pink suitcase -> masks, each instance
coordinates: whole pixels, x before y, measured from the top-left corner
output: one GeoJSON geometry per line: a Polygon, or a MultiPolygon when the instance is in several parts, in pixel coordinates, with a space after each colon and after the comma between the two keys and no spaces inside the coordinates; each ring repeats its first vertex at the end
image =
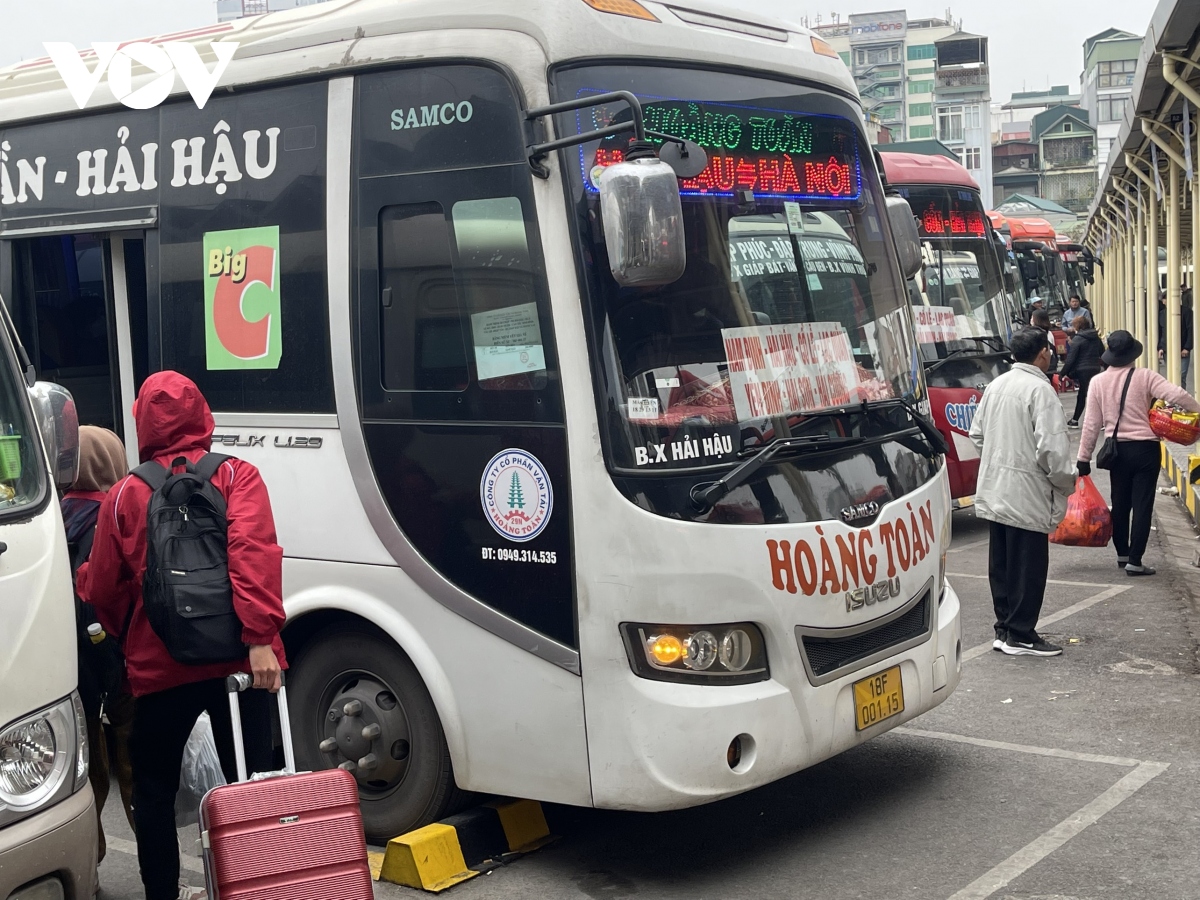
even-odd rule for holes
{"type": "Polygon", "coordinates": [[[228,679],[239,782],[210,790],[201,803],[199,815],[208,895],[213,900],[371,900],[373,894],[356,781],[349,772],[339,769],[296,774],[285,688],[277,692],[286,766],[282,773],[248,782],[238,696],[250,683],[250,676],[241,673],[228,679]]]}

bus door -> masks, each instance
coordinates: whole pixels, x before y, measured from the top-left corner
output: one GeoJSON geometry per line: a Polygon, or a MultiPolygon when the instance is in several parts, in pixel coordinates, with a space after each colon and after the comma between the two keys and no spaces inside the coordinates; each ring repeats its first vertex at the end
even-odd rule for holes
{"type": "Polygon", "coordinates": [[[359,194],[359,298],[360,384],[367,449],[386,502],[403,532],[426,560],[446,578],[493,610],[569,647],[575,646],[565,428],[549,304],[527,167],[516,165],[447,172],[363,178],[359,194]],[[481,477],[498,470],[494,487],[481,494],[481,477]],[[511,560],[535,564],[531,568],[500,565],[511,560]]]}
{"type": "Polygon", "coordinates": [[[81,232],[20,238],[11,241],[12,302],[15,323],[36,367],[38,379],[56,382],[70,390],[76,402],[80,423],[112,429],[125,440],[131,465],[138,460],[132,411],[137,388],[148,373],[149,357],[147,286],[145,239],[141,232],[81,232]]]}

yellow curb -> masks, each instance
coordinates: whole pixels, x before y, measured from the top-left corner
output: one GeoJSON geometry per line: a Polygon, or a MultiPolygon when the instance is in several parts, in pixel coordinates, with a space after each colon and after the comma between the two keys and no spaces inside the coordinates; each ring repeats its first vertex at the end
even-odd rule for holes
{"type": "Polygon", "coordinates": [[[367,851],[368,863],[371,873],[373,881],[379,881],[385,855],[385,852],[375,851],[367,851]]]}
{"type": "Polygon", "coordinates": [[[455,828],[439,823],[434,823],[391,840],[386,849],[379,877],[382,881],[433,892],[439,892],[478,875],[476,871],[469,870],[466,865],[455,828]]]}
{"type": "Polygon", "coordinates": [[[492,801],[486,805],[497,811],[511,852],[529,852],[547,843],[550,838],[550,832],[541,805],[538,801],[524,799],[492,801]]]}

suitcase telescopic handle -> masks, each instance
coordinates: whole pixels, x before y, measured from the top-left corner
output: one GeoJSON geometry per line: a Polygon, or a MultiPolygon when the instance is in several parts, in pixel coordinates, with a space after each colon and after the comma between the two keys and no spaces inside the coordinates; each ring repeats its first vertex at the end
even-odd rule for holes
{"type": "MultiPolygon", "coordinates": [[[[246,673],[236,673],[227,677],[226,686],[229,697],[233,736],[238,782],[248,781],[248,774],[240,712],[239,692],[249,689],[253,683],[250,675],[246,673]]],[[[277,699],[285,762],[285,773],[295,775],[296,767],[284,679],[285,673],[280,672],[281,684],[276,695],[277,699]]]]}

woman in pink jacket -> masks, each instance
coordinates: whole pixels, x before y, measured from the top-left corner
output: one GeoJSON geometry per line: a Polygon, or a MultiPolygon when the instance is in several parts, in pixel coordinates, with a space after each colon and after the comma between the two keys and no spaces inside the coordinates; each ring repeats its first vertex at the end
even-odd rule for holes
{"type": "Polygon", "coordinates": [[[1091,381],[1078,456],[1079,475],[1091,474],[1090,460],[1101,436],[1117,438],[1117,458],[1110,471],[1113,525],[1113,542],[1117,552],[1118,566],[1131,576],[1154,575],[1156,570],[1143,564],[1143,556],[1148,542],[1161,458],[1160,442],[1151,429],[1148,414],[1154,400],[1158,399],[1194,412],[1200,412],[1200,405],[1195,398],[1151,369],[1133,367],[1144,347],[1128,331],[1117,330],[1108,337],[1108,348],[1100,360],[1109,368],[1091,381]]]}

